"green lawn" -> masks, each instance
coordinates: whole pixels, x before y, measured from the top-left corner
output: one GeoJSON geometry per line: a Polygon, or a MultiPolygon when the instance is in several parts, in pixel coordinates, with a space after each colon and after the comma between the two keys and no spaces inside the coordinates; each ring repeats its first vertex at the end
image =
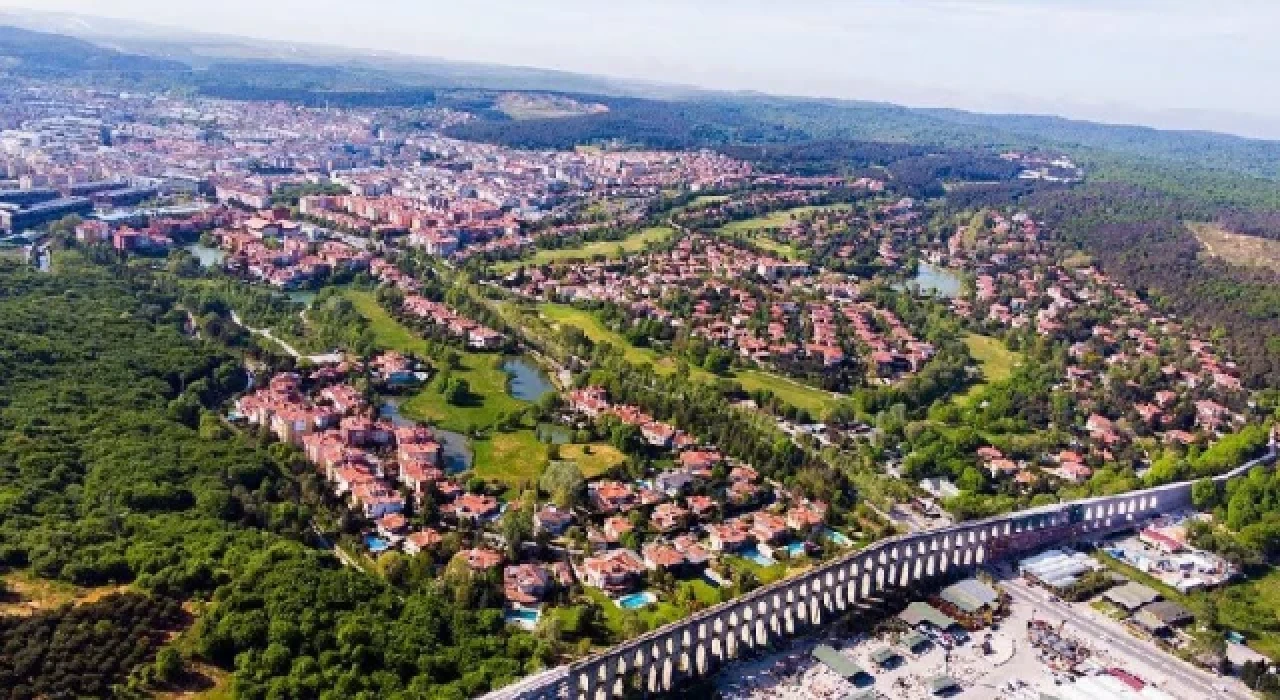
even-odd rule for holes
{"type": "MultiPolygon", "coordinates": [[[[468,380],[474,400],[467,405],[458,406],[447,403],[439,390],[438,376],[419,392],[401,405],[402,414],[412,419],[431,422],[447,430],[465,432],[490,428],[496,424],[500,415],[519,410],[528,404],[509,395],[507,391],[508,374],[500,368],[501,356],[493,354],[460,351],[460,367],[451,371],[454,376],[468,380]]],[[[360,314],[370,321],[370,326],[378,345],[404,352],[412,352],[421,356],[430,357],[426,341],[390,315],[370,292],[346,289],[344,296],[350,300],[360,314]]]]}
{"type": "Polygon", "coordinates": [[[602,611],[605,625],[617,639],[624,639],[624,621],[627,615],[632,614],[638,615],[647,624],[647,629],[651,630],[684,617],[684,613],[669,602],[660,599],[657,603],[632,613],[623,609],[603,592],[593,587],[585,587],[586,594],[599,605],[602,611]]]}
{"type": "Polygon", "coordinates": [[[776,563],[766,567],[746,558],[732,555],[725,555],[726,559],[731,561],[734,567],[746,569],[754,574],[761,585],[769,585],[787,577],[788,573],[788,566],[782,563],[776,563]]]}
{"type": "Polygon", "coordinates": [[[810,213],[823,210],[849,211],[853,206],[848,204],[837,204],[828,206],[807,206],[773,212],[761,217],[732,222],[718,229],[717,233],[727,236],[746,235],[751,243],[764,250],[789,260],[794,260],[800,257],[800,253],[793,245],[776,242],[760,230],[765,229],[780,229],[810,213]]]}
{"type": "MultiPolygon", "coordinates": [[[[459,351],[461,365],[452,371],[453,376],[467,379],[474,399],[469,404],[461,406],[449,404],[440,392],[439,375],[425,387],[401,404],[400,411],[406,417],[436,425],[446,430],[467,433],[492,429],[499,421],[499,416],[526,408],[528,403],[512,397],[507,391],[508,374],[499,366],[502,360],[500,355],[459,351]]],[[[517,487],[530,483],[547,462],[547,448],[530,428],[511,432],[493,432],[490,436],[472,441],[475,474],[479,477],[517,487]]],[[[427,343],[383,309],[372,293],[348,289],[344,293],[362,316],[368,319],[378,344],[385,347],[429,357],[427,343]]]]}
{"type": "Polygon", "coordinates": [[[403,325],[381,306],[372,292],[352,289],[345,289],[342,295],[350,301],[360,315],[370,322],[370,328],[378,345],[405,353],[411,352],[421,356],[426,356],[428,351],[426,341],[410,329],[403,325]]]}
{"type": "Polygon", "coordinates": [[[652,364],[659,373],[669,374],[675,371],[675,363],[668,358],[661,357],[653,349],[635,347],[622,335],[605,326],[594,314],[588,311],[561,304],[543,303],[538,306],[539,313],[553,324],[565,324],[578,328],[594,343],[608,343],[623,351],[625,359],[632,364],[652,364]]]}
{"type": "Polygon", "coordinates": [[[505,261],[494,266],[496,272],[504,274],[513,270],[520,266],[541,265],[570,260],[589,260],[597,256],[603,256],[609,259],[617,258],[619,249],[625,254],[643,251],[648,244],[665,242],[674,234],[674,230],[664,226],[645,228],[619,241],[598,241],[572,248],[538,250],[533,256],[519,260],[505,261]]]}
{"type": "Polygon", "coordinates": [[[981,381],[973,385],[965,392],[954,397],[957,403],[964,404],[989,384],[1006,380],[1011,376],[1014,368],[1022,362],[1023,355],[1008,349],[1006,345],[998,338],[971,333],[965,336],[963,340],[974,359],[978,362],[982,377],[981,381]]]}
{"type": "Polygon", "coordinates": [[[487,438],[473,440],[474,460],[473,469],[476,476],[491,481],[502,482],[517,491],[522,487],[532,484],[548,460],[546,445],[537,440],[536,434],[530,430],[519,430],[512,432],[496,432],[487,438]]]}
{"type": "MultiPolygon", "coordinates": [[[[538,306],[540,314],[553,323],[570,325],[578,328],[594,343],[606,342],[623,350],[625,359],[633,364],[652,364],[658,373],[666,375],[674,372],[677,365],[673,358],[663,356],[651,349],[635,347],[623,336],[605,326],[591,312],[560,304],[545,303],[538,306]]],[[[816,416],[820,416],[838,400],[831,393],[796,382],[772,373],[749,369],[736,371],[730,379],[736,380],[747,390],[768,389],[785,402],[807,410],[816,416]]],[[[691,367],[691,377],[703,381],[717,381],[719,377],[700,368],[691,367]]]]}
{"type": "Polygon", "coordinates": [[[571,444],[559,445],[560,459],[575,461],[587,479],[596,477],[623,463],[625,459],[625,455],[611,445],[598,443],[589,445],[571,444]]]}
{"type": "Polygon", "coordinates": [[[853,206],[845,203],[827,206],[808,206],[776,211],[761,217],[732,222],[722,227],[720,231],[726,233],[738,233],[765,228],[780,228],[789,224],[795,219],[801,219],[806,215],[814,212],[824,210],[849,211],[853,206]]]}
{"type": "Polygon", "coordinates": [[[690,203],[689,207],[702,205],[710,203],[717,203],[726,201],[730,199],[730,195],[702,195],[693,199],[690,203]]]}
{"type": "Polygon", "coordinates": [[[748,391],[767,389],[783,401],[809,412],[814,418],[821,418],[827,410],[835,405],[839,399],[829,392],[800,383],[778,375],[757,370],[739,370],[734,373],[734,378],[748,391]]]}

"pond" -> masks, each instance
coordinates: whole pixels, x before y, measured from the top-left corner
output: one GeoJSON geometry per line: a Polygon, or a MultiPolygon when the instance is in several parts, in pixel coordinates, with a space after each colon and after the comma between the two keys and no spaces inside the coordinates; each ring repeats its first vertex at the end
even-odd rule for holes
{"type": "Polygon", "coordinates": [[[916,276],[912,281],[919,289],[921,293],[933,292],[944,298],[952,298],[960,295],[962,282],[958,274],[950,269],[921,261],[919,264],[916,276]]]}
{"type": "Polygon", "coordinates": [[[511,396],[520,400],[532,402],[536,401],[548,392],[554,391],[554,387],[539,367],[528,358],[521,356],[507,358],[503,364],[504,371],[509,375],[508,390],[511,396]]]}
{"type": "Polygon", "coordinates": [[[286,295],[292,302],[302,304],[309,307],[316,297],[318,292],[312,290],[294,290],[286,293],[286,295]]]}
{"type": "MultiPolygon", "coordinates": [[[[445,471],[450,474],[468,470],[472,465],[474,456],[468,437],[459,433],[433,428],[433,432],[441,444],[445,471]]],[[[417,422],[403,417],[399,412],[399,402],[395,399],[387,399],[380,409],[380,417],[389,420],[397,427],[417,426],[417,422]]]]}
{"type": "Polygon", "coordinates": [[[450,474],[464,471],[471,468],[474,457],[469,438],[460,433],[438,429],[432,429],[443,448],[444,470],[450,474]]]}
{"type": "Polygon", "coordinates": [[[226,252],[219,249],[203,245],[198,243],[194,243],[183,247],[189,252],[198,260],[202,267],[207,268],[218,266],[222,264],[226,257],[226,252]]]}

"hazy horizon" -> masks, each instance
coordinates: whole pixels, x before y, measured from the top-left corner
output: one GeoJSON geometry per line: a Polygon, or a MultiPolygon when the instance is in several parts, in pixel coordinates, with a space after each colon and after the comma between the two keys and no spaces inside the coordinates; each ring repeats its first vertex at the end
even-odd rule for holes
{"type": "Polygon", "coordinates": [[[606,6],[586,0],[555,0],[540,3],[476,0],[466,4],[388,0],[361,5],[320,0],[279,0],[269,3],[229,0],[187,8],[158,0],[112,0],[109,7],[93,0],[0,0],[0,7],[91,15],[243,37],[566,71],[623,79],[790,96],[874,100],[920,107],[949,107],[991,113],[1032,113],[1178,129],[1205,129],[1265,138],[1280,138],[1280,95],[1265,88],[1280,69],[1280,45],[1269,37],[1269,27],[1280,26],[1280,3],[1242,0],[1220,7],[1184,0],[923,0],[908,4],[887,0],[801,0],[783,5],[762,0],[620,1],[606,6]]]}

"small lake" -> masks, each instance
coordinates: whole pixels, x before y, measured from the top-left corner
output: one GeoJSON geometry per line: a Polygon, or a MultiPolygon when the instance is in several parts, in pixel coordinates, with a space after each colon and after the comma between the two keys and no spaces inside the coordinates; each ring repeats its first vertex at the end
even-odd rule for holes
{"type": "Polygon", "coordinates": [[[468,437],[460,433],[432,428],[443,449],[444,470],[450,474],[461,472],[470,469],[473,463],[474,455],[468,437]]]}
{"type": "Polygon", "coordinates": [[[292,302],[301,304],[310,308],[310,306],[317,296],[317,292],[313,290],[294,290],[286,293],[286,295],[292,302]]]}
{"type": "Polygon", "coordinates": [[[225,260],[227,256],[226,252],[216,248],[213,248],[197,243],[184,246],[185,250],[191,253],[200,263],[202,267],[207,268],[220,266],[225,260]]]}
{"type": "Polygon", "coordinates": [[[912,281],[919,289],[921,293],[933,292],[944,298],[952,298],[958,296],[961,291],[962,281],[959,275],[950,269],[921,261],[918,266],[917,274],[912,281]]]}
{"type": "MultiPolygon", "coordinates": [[[[445,471],[450,474],[464,471],[471,468],[474,457],[468,437],[459,433],[432,428],[432,431],[441,444],[445,471]]],[[[380,416],[391,421],[396,427],[405,427],[414,426],[419,423],[402,416],[399,411],[399,401],[395,399],[387,399],[380,409],[380,416]]]]}
{"type": "Polygon", "coordinates": [[[544,395],[555,389],[548,378],[536,364],[526,357],[518,356],[507,358],[503,365],[503,369],[510,377],[508,384],[508,391],[510,395],[520,400],[532,402],[536,401],[544,395]]]}

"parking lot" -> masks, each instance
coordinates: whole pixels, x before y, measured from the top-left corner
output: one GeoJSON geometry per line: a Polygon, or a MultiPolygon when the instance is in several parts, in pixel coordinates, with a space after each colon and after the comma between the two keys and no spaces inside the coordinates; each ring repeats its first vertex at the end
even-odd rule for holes
{"type": "Polygon", "coordinates": [[[1064,636],[1080,642],[1087,650],[1087,660],[1079,666],[1087,673],[1105,673],[1108,669],[1119,668],[1149,685],[1144,696],[1197,700],[1210,697],[1244,700],[1253,696],[1237,681],[1211,674],[1166,653],[1151,643],[1132,636],[1124,626],[1083,603],[1069,604],[1014,577],[1010,568],[1000,572],[999,585],[1010,597],[1009,616],[990,629],[972,633],[970,640],[947,651],[937,638],[917,654],[905,650],[901,631],[849,637],[830,636],[796,643],[784,651],[734,666],[716,679],[716,687],[727,700],[841,700],[864,687],[873,690],[879,698],[914,700],[936,697],[928,683],[943,674],[959,682],[960,689],[951,695],[978,700],[1039,700],[1041,692],[1069,694],[1073,679],[1050,668],[1040,651],[1028,641],[1027,627],[1032,618],[1044,621],[1064,636]],[[869,674],[860,675],[851,682],[811,655],[820,644],[828,645],[869,674]],[[889,647],[901,658],[884,666],[878,665],[872,655],[889,647]],[[989,633],[989,654],[983,647],[989,633]]]}

